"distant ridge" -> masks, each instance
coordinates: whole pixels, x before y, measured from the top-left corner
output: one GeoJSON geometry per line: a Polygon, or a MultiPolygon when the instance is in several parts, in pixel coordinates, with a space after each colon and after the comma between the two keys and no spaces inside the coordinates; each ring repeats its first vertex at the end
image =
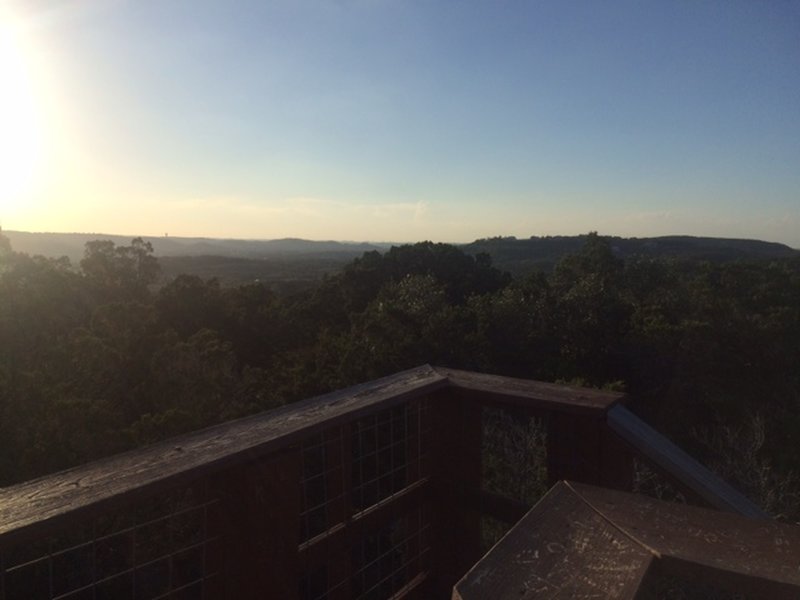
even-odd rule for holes
{"type": "MultiPolygon", "coordinates": [[[[292,238],[268,240],[242,240],[193,237],[141,236],[153,245],[155,255],[160,257],[175,256],[217,256],[256,259],[294,256],[317,257],[355,258],[368,251],[386,249],[391,245],[330,241],[315,241],[292,238]]],[[[68,256],[74,263],[83,257],[85,243],[94,240],[110,240],[119,245],[129,245],[134,236],[129,236],[83,233],[35,233],[3,230],[4,235],[8,237],[15,251],[52,257],[68,256]]]]}
{"type": "MultiPolygon", "coordinates": [[[[341,265],[369,251],[385,251],[393,244],[306,240],[298,238],[264,240],[246,240],[193,237],[142,236],[153,245],[155,256],[170,259],[181,259],[182,266],[207,262],[210,256],[236,260],[241,269],[247,260],[324,260],[328,269],[337,264],[341,265]],[[185,263],[191,257],[193,263],[185,263]]],[[[618,256],[625,258],[634,256],[665,257],[718,261],[746,259],[777,259],[800,257],[800,251],[783,244],[756,240],[673,235],[647,238],[626,238],[605,236],[618,256]]],[[[585,235],[572,236],[551,236],[520,239],[513,237],[494,237],[456,245],[469,254],[488,253],[495,265],[515,273],[548,270],[563,256],[580,250],[586,239],[585,235]]],[[[68,256],[74,263],[82,259],[85,242],[99,239],[110,240],[119,245],[129,245],[133,236],[80,233],[34,233],[2,230],[16,251],[53,257],[68,256]]]]}
{"type": "MultiPolygon", "coordinates": [[[[622,258],[638,256],[653,257],[669,257],[720,262],[751,259],[770,260],[800,257],[800,251],[783,244],[758,240],[702,237],[682,235],[644,238],[626,238],[611,236],[602,236],[609,241],[615,254],[622,258]]],[[[519,239],[512,237],[499,237],[482,239],[460,247],[469,254],[487,253],[491,256],[495,265],[515,273],[521,273],[549,269],[563,256],[580,250],[586,239],[585,235],[573,236],[553,236],[519,239]]]]}

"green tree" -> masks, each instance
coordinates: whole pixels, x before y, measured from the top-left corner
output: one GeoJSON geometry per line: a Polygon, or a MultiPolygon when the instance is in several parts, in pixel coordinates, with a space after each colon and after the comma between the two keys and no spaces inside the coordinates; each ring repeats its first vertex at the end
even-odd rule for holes
{"type": "Polygon", "coordinates": [[[163,327],[173,329],[182,338],[187,338],[206,327],[220,332],[226,329],[227,313],[225,296],[217,279],[204,280],[199,277],[191,275],[180,275],[159,290],[155,300],[159,321],[163,327]]]}
{"type": "Polygon", "coordinates": [[[601,385],[619,379],[624,367],[624,344],[631,308],[624,295],[624,262],[614,255],[609,242],[593,232],[588,235],[584,246],[580,252],[563,258],[556,266],[550,281],[557,301],[554,318],[558,324],[563,365],[561,379],[585,378],[591,385],[601,385]]]}
{"type": "Polygon", "coordinates": [[[149,286],[156,282],[160,274],[160,268],[157,260],[153,255],[152,244],[136,237],[129,246],[116,246],[111,240],[95,240],[86,243],[85,254],[80,264],[82,273],[93,286],[108,299],[114,298],[121,299],[142,298],[147,295],[149,286]]]}
{"type": "Polygon", "coordinates": [[[0,260],[1,260],[12,254],[13,250],[9,238],[2,233],[2,228],[0,228],[0,260]]]}

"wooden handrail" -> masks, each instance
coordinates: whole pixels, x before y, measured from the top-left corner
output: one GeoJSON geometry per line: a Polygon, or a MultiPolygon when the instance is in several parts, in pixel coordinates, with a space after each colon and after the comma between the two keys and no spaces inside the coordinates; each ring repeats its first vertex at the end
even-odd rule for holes
{"type": "Polygon", "coordinates": [[[611,429],[638,452],[679,484],[695,494],[714,508],[736,513],[753,518],[769,518],[768,514],[741,493],[728,484],[626,408],[620,405],[612,408],[606,415],[607,422],[611,429]]]}

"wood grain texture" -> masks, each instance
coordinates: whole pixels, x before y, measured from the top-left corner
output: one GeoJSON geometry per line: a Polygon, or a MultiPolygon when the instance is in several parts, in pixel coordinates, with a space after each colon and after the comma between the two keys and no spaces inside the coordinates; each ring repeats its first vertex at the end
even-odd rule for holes
{"type": "Polygon", "coordinates": [[[398,404],[447,386],[447,379],[427,365],[385,378],[193,433],[0,490],[0,543],[48,528],[56,520],[106,508],[167,486],[218,471],[225,467],[258,459],[301,438],[368,412],[398,404]]]}
{"type": "Polygon", "coordinates": [[[455,587],[452,598],[458,600],[495,600],[502,599],[529,600],[537,598],[614,599],[633,598],[648,570],[654,555],[603,518],[563,482],[559,482],[537,503],[482,560],[477,563],[455,587]]]}
{"type": "Polygon", "coordinates": [[[606,419],[609,427],[626,442],[668,475],[687,488],[713,507],[754,518],[769,518],[769,516],[755,504],[646,423],[623,406],[617,405],[609,410],[606,419]]]}
{"type": "Polygon", "coordinates": [[[731,513],[656,500],[645,496],[628,494],[607,489],[576,483],[569,483],[575,492],[617,527],[644,545],[653,549],[664,558],[664,571],[680,577],[699,579],[717,586],[766,598],[800,598],[800,527],[769,520],[746,518],[731,513]]]}
{"type": "Polygon", "coordinates": [[[665,575],[759,598],[800,599],[800,527],[761,519],[753,519],[726,512],[661,501],[644,496],[570,482],[559,482],[551,490],[454,588],[452,598],[459,600],[558,598],[634,598],[646,589],[651,574],[665,575]]]}
{"type": "Polygon", "coordinates": [[[515,378],[477,373],[437,367],[436,371],[447,378],[452,386],[465,392],[476,393],[484,400],[494,400],[506,404],[518,404],[525,407],[569,413],[602,415],[613,406],[625,400],[624,394],[515,378]]]}

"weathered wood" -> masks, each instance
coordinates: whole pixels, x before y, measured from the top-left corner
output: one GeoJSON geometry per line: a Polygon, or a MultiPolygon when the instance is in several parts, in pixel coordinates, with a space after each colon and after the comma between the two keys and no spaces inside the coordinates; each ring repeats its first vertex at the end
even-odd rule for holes
{"type": "Polygon", "coordinates": [[[454,369],[436,367],[435,371],[448,379],[450,385],[469,395],[478,395],[482,402],[496,401],[500,403],[521,405],[527,408],[536,408],[574,414],[602,414],[626,398],[624,394],[515,378],[462,371],[454,369]]]}
{"type": "Polygon", "coordinates": [[[676,481],[686,487],[710,505],[716,508],[755,518],[769,518],[769,516],[755,504],[646,423],[623,406],[617,405],[607,412],[606,418],[609,427],[642,455],[676,481]]]}
{"type": "Polygon", "coordinates": [[[553,487],[519,523],[456,584],[452,596],[453,600],[493,600],[510,598],[521,600],[537,598],[615,598],[619,599],[634,598],[654,558],[653,554],[607,521],[568,486],[562,482],[553,487]]]}
{"type": "Polygon", "coordinates": [[[402,403],[446,386],[447,379],[429,367],[425,366],[254,416],[230,422],[143,448],[97,461],[58,473],[0,490],[0,542],[45,530],[58,520],[96,512],[172,485],[234,465],[254,460],[316,432],[373,411],[402,403]]]}
{"type": "Polygon", "coordinates": [[[595,484],[599,483],[601,450],[601,444],[599,430],[603,423],[600,417],[577,416],[554,412],[546,419],[547,429],[547,463],[548,479],[551,485],[563,480],[575,480],[595,484]]]}
{"type": "Polygon", "coordinates": [[[226,539],[223,578],[225,592],[223,598],[253,600],[263,597],[264,590],[268,589],[276,597],[291,599],[297,596],[299,569],[297,552],[300,499],[301,461],[299,447],[295,446],[273,454],[266,459],[227,471],[215,481],[216,494],[220,499],[219,512],[226,539]]]}
{"type": "Polygon", "coordinates": [[[469,490],[461,493],[462,500],[483,516],[488,516],[508,524],[512,525],[518,522],[530,509],[531,505],[521,501],[503,496],[484,490],[469,490]]]}
{"type": "Polygon", "coordinates": [[[434,529],[435,598],[446,598],[452,587],[481,555],[481,514],[463,500],[481,489],[481,455],[482,413],[480,404],[463,399],[452,390],[442,390],[432,400],[431,405],[433,428],[433,476],[438,484],[433,489],[434,529]]]}
{"type": "Polygon", "coordinates": [[[800,527],[767,520],[746,518],[732,513],[661,501],[650,498],[577,483],[569,483],[574,492],[617,528],[662,557],[664,573],[695,580],[762,598],[800,598],[800,527]]]}
{"type": "Polygon", "coordinates": [[[547,430],[547,454],[548,478],[552,485],[561,480],[574,480],[628,491],[632,489],[633,477],[633,455],[614,432],[607,425],[603,415],[578,415],[553,412],[546,418],[547,430]]]}
{"type": "Polygon", "coordinates": [[[650,575],[657,573],[763,598],[787,599],[800,597],[800,527],[708,509],[660,501],[647,497],[584,484],[560,482],[455,586],[452,597],[456,600],[481,600],[491,598],[634,598],[646,588],[650,575]]]}

